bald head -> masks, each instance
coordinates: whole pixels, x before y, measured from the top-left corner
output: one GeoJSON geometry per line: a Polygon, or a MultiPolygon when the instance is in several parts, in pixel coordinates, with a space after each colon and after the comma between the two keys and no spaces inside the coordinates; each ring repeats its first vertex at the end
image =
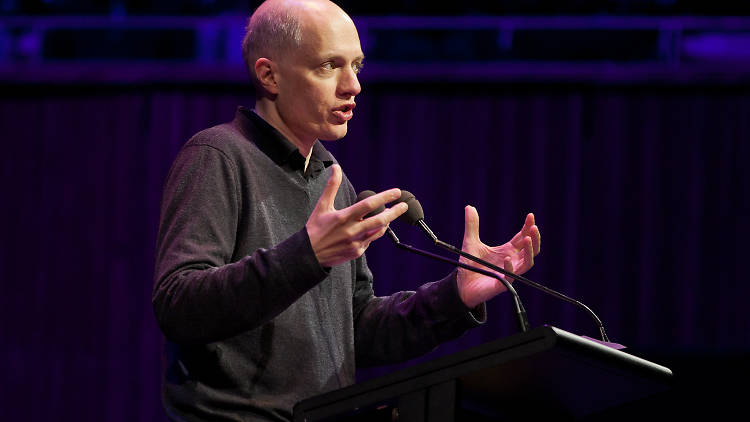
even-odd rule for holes
{"type": "Polygon", "coordinates": [[[313,35],[315,26],[335,17],[343,18],[351,22],[350,18],[339,6],[328,0],[266,0],[256,10],[249,19],[242,45],[243,58],[253,81],[257,87],[258,81],[254,69],[255,62],[262,57],[272,60],[278,60],[285,55],[302,47],[304,38],[313,35]]]}

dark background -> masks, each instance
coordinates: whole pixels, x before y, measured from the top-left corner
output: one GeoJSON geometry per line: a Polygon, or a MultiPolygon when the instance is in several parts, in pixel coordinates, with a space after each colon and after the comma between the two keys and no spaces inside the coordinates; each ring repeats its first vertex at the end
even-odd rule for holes
{"type": "MultiPolygon", "coordinates": [[[[523,75],[485,72],[480,79],[440,77],[421,79],[413,73],[388,72],[388,56],[362,73],[363,90],[346,139],[327,143],[358,190],[400,187],[415,193],[425,209],[427,221],[444,241],[461,244],[464,204],[478,207],[482,239],[491,244],[503,243],[519,230],[526,212],[534,212],[542,233],[542,251],[528,277],[585,302],[600,316],[612,340],[624,344],[633,353],[672,368],[676,387],[669,393],[598,416],[715,417],[741,411],[743,384],[749,374],[750,320],[744,246],[750,232],[750,169],[750,86],[744,60],[711,62],[711,72],[694,79],[685,66],[642,79],[619,67],[615,77],[567,68],[576,58],[557,58],[547,77],[531,81],[523,75]]],[[[196,131],[231,119],[237,105],[252,105],[252,88],[240,78],[221,79],[216,73],[193,70],[189,81],[137,76],[164,63],[128,63],[79,57],[69,52],[65,63],[53,58],[71,47],[55,36],[44,60],[35,63],[11,54],[0,55],[0,114],[3,235],[0,268],[0,420],[165,421],[160,401],[161,337],[150,306],[155,238],[163,180],[178,149],[196,131]],[[36,72],[31,80],[22,78],[21,68],[36,72]]],[[[239,2],[153,2],[109,2],[106,7],[84,2],[4,2],[0,3],[6,16],[99,13],[245,13],[254,6],[239,2]]],[[[609,2],[597,9],[572,1],[562,12],[556,2],[505,2],[488,9],[462,8],[460,14],[664,14],[743,15],[744,9],[705,8],[697,2],[609,2]]],[[[411,288],[443,276],[451,268],[407,255],[381,239],[367,250],[378,295],[411,288]]],[[[533,326],[547,324],[597,338],[594,322],[577,309],[517,283],[533,326]]],[[[508,294],[488,302],[489,322],[415,362],[469,348],[516,332],[508,294]]],[[[388,10],[341,2],[353,14],[430,15],[455,13],[418,2],[391,2],[388,10]]],[[[430,250],[427,240],[413,227],[393,224],[402,241],[430,250]]],[[[362,380],[400,367],[362,370],[362,380]]],[[[524,62],[522,69],[538,72],[540,64],[524,62]]],[[[171,61],[168,70],[180,69],[181,62],[171,61]]]]}

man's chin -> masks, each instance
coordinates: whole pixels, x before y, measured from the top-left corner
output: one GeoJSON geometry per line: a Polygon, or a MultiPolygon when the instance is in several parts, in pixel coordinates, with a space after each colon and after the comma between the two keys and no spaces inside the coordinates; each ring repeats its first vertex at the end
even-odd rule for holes
{"type": "Polygon", "coordinates": [[[333,130],[321,135],[318,139],[322,141],[334,141],[338,140],[342,138],[346,135],[348,130],[346,124],[335,127],[333,130]]]}

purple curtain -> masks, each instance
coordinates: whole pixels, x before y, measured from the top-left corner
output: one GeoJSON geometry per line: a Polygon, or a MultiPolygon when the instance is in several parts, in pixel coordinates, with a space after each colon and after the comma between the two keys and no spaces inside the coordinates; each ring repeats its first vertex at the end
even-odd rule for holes
{"type": "MultiPolygon", "coordinates": [[[[425,208],[427,221],[442,239],[460,246],[463,229],[463,206],[470,203],[479,209],[481,237],[489,244],[503,243],[519,230],[526,212],[534,212],[542,232],[542,252],[528,277],[586,302],[602,319],[612,339],[652,356],[672,353],[746,357],[750,346],[750,314],[743,312],[750,288],[740,267],[748,234],[750,171],[745,163],[750,157],[750,91],[745,87],[427,84],[366,85],[346,139],[327,144],[359,190],[398,187],[412,191],[425,208]]],[[[150,306],[155,238],[162,184],[177,149],[197,130],[232,119],[236,106],[252,102],[247,86],[4,86],[0,95],[0,126],[3,136],[2,172],[4,228],[0,261],[0,374],[0,419],[101,421],[164,420],[159,393],[162,339],[150,306]]],[[[444,275],[451,268],[399,251],[382,239],[367,251],[379,295],[414,287],[444,275]]],[[[533,325],[550,324],[582,335],[597,336],[592,320],[577,309],[517,283],[533,325]]],[[[489,322],[432,353],[428,358],[467,348],[516,332],[508,295],[488,303],[489,322]]],[[[413,227],[393,225],[403,241],[429,250],[429,242],[413,227]]],[[[363,372],[363,379],[393,368],[363,372]]]]}

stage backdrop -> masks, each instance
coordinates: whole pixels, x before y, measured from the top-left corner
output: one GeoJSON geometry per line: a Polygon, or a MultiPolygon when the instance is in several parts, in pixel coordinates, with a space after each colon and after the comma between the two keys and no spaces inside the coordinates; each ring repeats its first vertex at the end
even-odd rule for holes
{"type": "MultiPolygon", "coordinates": [[[[431,84],[365,85],[346,139],[325,144],[333,151],[358,190],[400,187],[415,193],[425,209],[427,222],[441,238],[459,246],[463,231],[463,207],[469,203],[479,208],[481,238],[490,245],[504,242],[520,229],[525,213],[534,212],[542,234],[542,250],[529,277],[585,302],[603,319],[611,339],[673,368],[684,382],[695,363],[743,362],[750,350],[750,315],[745,309],[750,290],[743,270],[749,227],[750,90],[736,86],[665,87],[649,86],[431,84]]],[[[4,85],[0,90],[0,113],[3,228],[0,295],[0,420],[55,420],[104,421],[165,420],[160,402],[161,337],[150,304],[155,239],[163,181],[178,149],[196,130],[232,119],[236,106],[252,104],[249,86],[74,86],[4,85]]],[[[385,239],[375,242],[368,252],[378,295],[411,288],[445,275],[451,268],[398,251],[385,239]]],[[[550,324],[577,333],[596,336],[595,324],[579,310],[517,283],[533,325],[550,324]]],[[[507,294],[488,303],[489,322],[427,357],[453,352],[514,333],[515,327],[507,294]]],[[[414,227],[393,224],[404,242],[430,250],[429,242],[414,227]]],[[[394,368],[363,371],[364,379],[394,368]]]]}

